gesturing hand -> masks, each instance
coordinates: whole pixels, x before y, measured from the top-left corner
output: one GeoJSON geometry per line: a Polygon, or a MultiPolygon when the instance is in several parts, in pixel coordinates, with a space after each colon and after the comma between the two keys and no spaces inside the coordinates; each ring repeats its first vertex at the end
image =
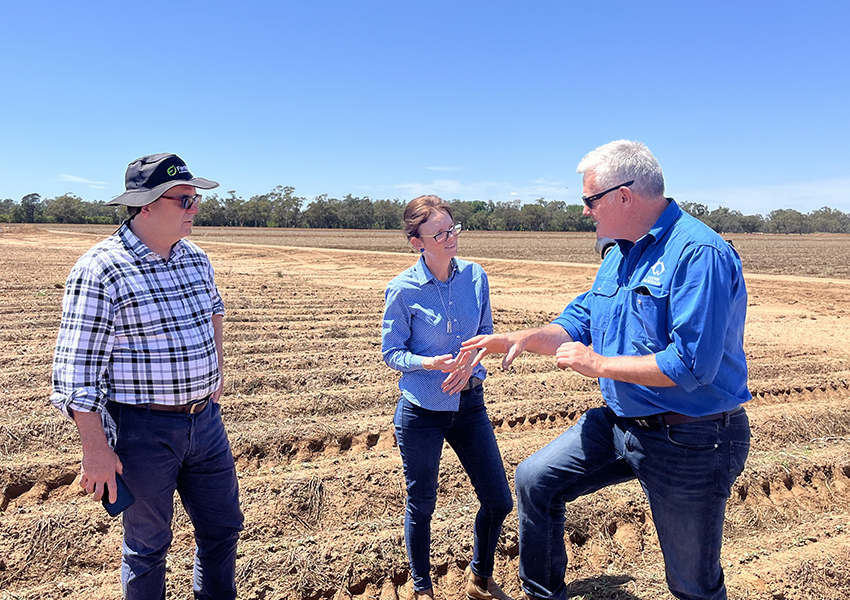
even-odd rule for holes
{"type": "Polygon", "coordinates": [[[579,342],[566,342],[558,347],[556,354],[556,364],[559,369],[565,369],[569,368],[585,376],[595,378],[600,376],[601,361],[604,360],[602,356],[596,353],[589,347],[579,342]]]}
{"type": "Polygon", "coordinates": [[[492,334],[490,335],[479,335],[463,342],[461,346],[462,351],[467,350],[480,350],[471,365],[473,369],[481,360],[485,356],[489,354],[501,353],[505,355],[502,361],[502,368],[505,370],[509,369],[513,361],[525,350],[526,344],[526,338],[522,337],[515,337],[508,334],[492,334]]]}

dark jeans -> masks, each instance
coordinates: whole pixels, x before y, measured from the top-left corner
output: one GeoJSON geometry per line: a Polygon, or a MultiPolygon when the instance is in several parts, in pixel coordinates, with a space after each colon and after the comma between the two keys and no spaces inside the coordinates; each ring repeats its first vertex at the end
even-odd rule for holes
{"type": "Polygon", "coordinates": [[[648,499],[665,562],[668,587],[674,596],[681,599],[721,600],[727,598],[720,558],[725,507],[734,481],[741,472],[749,451],[750,432],[747,414],[742,410],[725,421],[711,421],[648,429],[638,427],[628,420],[618,418],[607,406],[587,411],[574,426],[518,466],[515,480],[518,508],[520,543],[520,574],[525,592],[538,599],[566,599],[565,503],[609,485],[637,478],[648,499]]]}
{"type": "Polygon", "coordinates": [[[405,516],[405,538],[415,591],[432,587],[430,572],[430,522],[436,503],[439,464],[444,440],[452,447],[470,478],[480,504],[474,526],[474,547],[471,568],[478,576],[492,577],[495,552],[503,521],[513,508],[513,501],[494,433],[483,401],[483,385],[461,392],[459,411],[431,411],[412,404],[403,398],[399,401],[394,419],[396,435],[403,462],[408,494],[405,516]]]}
{"type": "Polygon", "coordinates": [[[176,489],[194,526],[196,543],[193,590],[195,599],[232,599],[236,597],[235,578],[236,544],[244,520],[239,504],[234,460],[221,418],[219,404],[212,403],[196,415],[154,411],[109,402],[108,409],[117,426],[118,437],[115,450],[123,464],[123,479],[137,500],[123,514],[124,538],[121,578],[124,597],[133,600],[165,599],[165,577],[166,557],[172,538],[173,497],[176,489]]]}

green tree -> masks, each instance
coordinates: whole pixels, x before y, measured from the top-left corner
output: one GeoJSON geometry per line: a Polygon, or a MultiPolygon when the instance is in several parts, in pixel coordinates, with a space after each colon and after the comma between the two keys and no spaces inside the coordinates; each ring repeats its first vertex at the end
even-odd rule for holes
{"type": "Polygon", "coordinates": [[[228,195],[222,202],[224,210],[225,226],[244,226],[244,214],[242,208],[245,202],[244,199],[237,196],[235,190],[230,190],[228,195]]]}
{"type": "Polygon", "coordinates": [[[250,227],[267,227],[273,212],[273,205],[267,194],[253,196],[246,202],[242,205],[240,210],[243,224],[250,227]]]}
{"type": "Polygon", "coordinates": [[[701,220],[708,216],[710,211],[706,205],[692,202],[678,202],[679,207],[684,211],[693,216],[701,220]]]}
{"type": "Polygon", "coordinates": [[[520,213],[521,229],[527,231],[541,231],[546,229],[547,221],[549,220],[544,200],[540,199],[536,204],[525,204],[521,206],[520,213]]]}
{"type": "Polygon", "coordinates": [[[770,232],[791,234],[792,233],[800,234],[808,232],[808,223],[805,215],[794,209],[777,209],[769,213],[768,218],[768,228],[770,232]]]}
{"type": "Polygon", "coordinates": [[[394,200],[377,200],[373,202],[373,209],[374,227],[381,229],[401,229],[403,225],[403,214],[404,206],[400,200],[396,199],[394,200]]]}
{"type": "Polygon", "coordinates": [[[493,229],[505,231],[513,231],[520,230],[522,221],[521,216],[521,200],[516,200],[506,202],[502,201],[496,203],[492,216],[491,225],[493,229]]]}
{"type": "Polygon", "coordinates": [[[823,207],[808,214],[807,217],[810,225],[811,231],[815,232],[836,233],[846,233],[850,232],[850,216],[838,210],[827,207],[823,207]]]}
{"type": "Polygon", "coordinates": [[[20,205],[22,213],[22,218],[19,222],[31,223],[40,222],[42,221],[42,212],[43,208],[40,195],[36,193],[32,193],[23,197],[20,205]]]}
{"type": "Polygon", "coordinates": [[[744,233],[752,233],[762,231],[765,221],[764,217],[758,213],[754,215],[745,215],[740,218],[741,231],[744,233]]]}
{"type": "Polygon", "coordinates": [[[360,198],[348,194],[343,198],[338,207],[339,226],[343,228],[352,229],[371,229],[374,222],[374,217],[372,203],[369,197],[360,198]]]}
{"type": "Polygon", "coordinates": [[[559,214],[557,218],[556,224],[553,230],[560,231],[586,231],[590,232],[595,230],[595,224],[592,218],[583,214],[584,208],[583,204],[565,205],[563,213],[559,214]]]}
{"type": "Polygon", "coordinates": [[[194,221],[196,225],[203,226],[224,226],[226,223],[225,210],[220,197],[214,193],[204,197],[200,205],[199,212],[194,221]]]}
{"type": "Polygon", "coordinates": [[[13,211],[16,205],[13,199],[8,198],[0,201],[0,222],[11,222],[12,218],[13,211]]]}
{"type": "Polygon", "coordinates": [[[739,220],[744,216],[739,211],[735,211],[722,206],[703,217],[703,221],[718,233],[737,233],[743,231],[739,220]]]}
{"type": "Polygon", "coordinates": [[[272,209],[271,220],[276,226],[292,228],[297,226],[304,198],[295,196],[294,194],[295,188],[290,186],[282,186],[278,185],[268,195],[273,207],[272,209]]]}
{"type": "Polygon", "coordinates": [[[309,228],[338,228],[340,223],[338,215],[338,207],[339,201],[334,199],[329,199],[327,195],[323,194],[314,198],[314,199],[303,212],[304,221],[309,228]]]}
{"type": "Polygon", "coordinates": [[[85,208],[82,199],[71,193],[68,193],[52,199],[45,200],[43,213],[45,217],[49,222],[53,222],[66,224],[71,223],[85,223],[85,208]]]}

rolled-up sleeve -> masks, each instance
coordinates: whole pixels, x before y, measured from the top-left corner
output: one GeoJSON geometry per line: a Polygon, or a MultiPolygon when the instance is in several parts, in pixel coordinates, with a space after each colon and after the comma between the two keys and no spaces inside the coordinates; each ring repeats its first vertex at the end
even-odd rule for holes
{"type": "Polygon", "coordinates": [[[66,283],[61,321],[54,355],[52,404],[67,416],[73,418],[72,411],[93,412],[103,412],[105,400],[104,387],[107,383],[107,365],[114,341],[114,306],[110,295],[96,273],[87,265],[78,265],[71,272],[66,283]]]}
{"type": "Polygon", "coordinates": [[[215,282],[214,270],[210,261],[206,261],[206,275],[208,283],[208,288],[210,292],[212,309],[213,314],[220,315],[225,315],[225,308],[223,300],[215,282]]]}
{"type": "MultiPolygon", "coordinates": [[[[589,304],[592,299],[592,292],[588,291],[575,298],[562,312],[552,323],[562,327],[573,341],[579,341],[587,346],[591,345],[590,319],[591,311],[589,304]]],[[[599,348],[598,352],[602,352],[599,348]]]]}
{"type": "Polygon", "coordinates": [[[732,314],[732,281],[734,273],[733,264],[715,248],[707,245],[699,245],[687,249],[683,254],[671,285],[670,300],[670,342],[666,348],[656,354],[656,361],[661,372],[687,392],[714,381],[723,358],[725,337],[717,333],[727,331],[732,314]]]}
{"type": "Polygon", "coordinates": [[[494,331],[491,306],[490,301],[489,282],[485,272],[479,266],[480,276],[480,286],[479,295],[481,306],[481,318],[478,330],[476,335],[491,335],[494,331]]]}

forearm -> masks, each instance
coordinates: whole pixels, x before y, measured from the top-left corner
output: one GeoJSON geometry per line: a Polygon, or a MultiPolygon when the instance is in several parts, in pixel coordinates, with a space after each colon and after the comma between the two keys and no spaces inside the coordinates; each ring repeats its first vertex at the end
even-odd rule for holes
{"type": "Polygon", "coordinates": [[[572,339],[561,326],[553,324],[549,324],[542,327],[514,332],[505,335],[516,340],[524,340],[524,351],[530,352],[541,355],[555,355],[559,347],[566,342],[571,342],[572,339]]]}
{"type": "Polygon", "coordinates": [[[223,374],[223,315],[215,314],[212,317],[213,330],[214,334],[214,340],[217,354],[219,371],[223,374]]]}
{"type": "Polygon", "coordinates": [[[219,375],[220,377],[220,385],[213,394],[212,398],[213,402],[218,402],[223,392],[223,381],[224,377],[223,364],[223,315],[215,313],[212,317],[212,321],[214,337],[214,341],[216,349],[219,375]]]}
{"type": "Polygon", "coordinates": [[[601,357],[598,377],[606,378],[618,381],[651,387],[672,387],[676,385],[671,379],[662,373],[658,366],[654,355],[637,356],[601,357]]]}
{"type": "Polygon", "coordinates": [[[78,430],[80,436],[83,453],[98,452],[108,448],[109,447],[103,427],[100,413],[92,412],[74,411],[73,416],[74,422],[78,430]]]}

